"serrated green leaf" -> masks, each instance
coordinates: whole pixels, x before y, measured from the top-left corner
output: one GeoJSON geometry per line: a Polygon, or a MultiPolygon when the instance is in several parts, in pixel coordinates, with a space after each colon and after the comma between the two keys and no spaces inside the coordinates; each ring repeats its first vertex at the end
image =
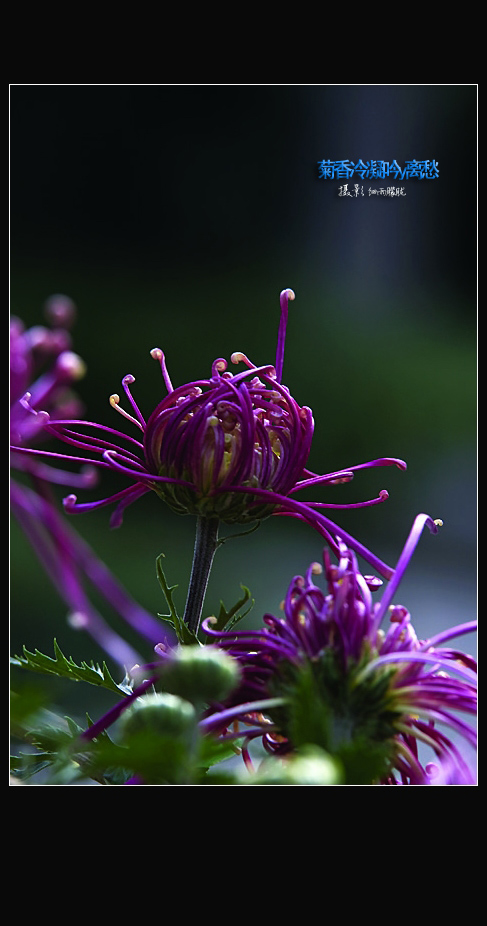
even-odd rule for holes
{"type": "Polygon", "coordinates": [[[164,622],[168,624],[175,633],[180,644],[191,645],[201,645],[195,633],[189,629],[185,623],[178,618],[175,622],[170,616],[158,614],[158,617],[164,622]]]}
{"type": "Polygon", "coordinates": [[[162,565],[162,561],[165,557],[162,552],[156,559],[156,569],[157,577],[162,589],[170,610],[170,615],[172,619],[176,621],[180,620],[173,598],[172,592],[178,587],[177,585],[171,586],[168,585],[162,565]]]}
{"type": "Polygon", "coordinates": [[[240,754],[241,750],[238,744],[244,741],[244,736],[235,741],[230,740],[226,741],[222,741],[210,736],[200,737],[198,755],[198,767],[204,772],[214,765],[235,757],[240,754]]]}
{"type": "Polygon", "coordinates": [[[242,619],[249,613],[255,603],[255,599],[251,599],[251,594],[249,589],[245,585],[239,584],[244,593],[242,598],[227,612],[224,603],[220,600],[220,610],[216,622],[212,625],[215,630],[222,631],[227,631],[231,629],[242,619]],[[244,605],[251,600],[251,604],[244,613],[239,613],[244,605]]]}
{"type": "MultiPolygon", "coordinates": [[[[16,734],[20,736],[36,751],[13,756],[11,762],[12,774],[21,780],[28,780],[43,771],[42,784],[53,785],[68,785],[90,779],[102,785],[124,784],[130,773],[122,763],[126,756],[126,751],[114,743],[106,730],[101,732],[90,742],[79,737],[86,729],[68,716],[63,717],[49,710],[40,710],[36,716],[29,716],[16,734]],[[105,751],[109,761],[104,761],[105,751]]],[[[87,728],[93,725],[92,719],[86,714],[87,728]]]]}
{"type": "Polygon", "coordinates": [[[165,554],[160,554],[156,560],[156,568],[157,576],[167,602],[170,612],[168,615],[158,614],[159,618],[173,629],[178,639],[179,643],[189,645],[199,645],[199,641],[195,633],[189,629],[183,619],[179,616],[174,602],[172,593],[178,586],[169,586],[166,579],[162,566],[162,560],[165,554]]]}
{"type": "Polygon", "coordinates": [[[33,754],[21,754],[18,756],[12,756],[10,763],[12,775],[21,780],[26,780],[32,777],[39,772],[45,769],[52,764],[53,758],[51,753],[37,753],[33,754]]]}
{"type": "Polygon", "coordinates": [[[70,718],[66,714],[64,718],[68,726],[68,730],[72,737],[79,736],[85,730],[79,724],[70,718]]]}
{"type": "Polygon", "coordinates": [[[17,656],[11,658],[11,664],[34,672],[66,678],[75,681],[83,681],[96,686],[101,687],[118,694],[131,695],[132,687],[128,682],[126,676],[120,685],[114,681],[105,662],[100,666],[92,661],[90,665],[84,661],[78,666],[71,657],[67,659],[63,654],[54,638],[54,648],[55,658],[44,655],[37,648],[33,654],[23,647],[23,657],[17,656]]]}

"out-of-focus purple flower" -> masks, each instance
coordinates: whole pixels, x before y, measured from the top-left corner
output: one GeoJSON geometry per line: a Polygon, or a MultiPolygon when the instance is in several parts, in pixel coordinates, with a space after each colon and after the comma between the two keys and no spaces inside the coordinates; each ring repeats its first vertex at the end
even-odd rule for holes
{"type": "Polygon", "coordinates": [[[472,783],[471,773],[458,748],[440,727],[447,727],[471,746],[476,746],[476,731],[457,714],[476,715],[476,661],[470,656],[447,645],[451,639],[476,629],[476,621],[453,627],[426,640],[418,640],[406,607],[391,604],[424,526],[436,533],[438,524],[425,514],[417,516],[392,578],[378,603],[373,603],[373,592],[383,583],[375,577],[361,575],[353,552],[341,541],[338,563],[334,565],[326,548],[324,558],[327,593],[315,584],[314,575],[322,570],[314,563],[304,577],[296,576],[288,588],[282,619],[266,614],[264,629],[223,633],[213,630],[211,617],[202,623],[211,640],[239,661],[243,684],[223,708],[204,719],[204,729],[222,732],[238,719],[254,727],[253,736],[261,736],[265,747],[276,756],[294,751],[282,710],[276,715],[271,710],[265,719],[271,726],[258,728],[257,716],[251,705],[263,699],[288,694],[293,680],[303,667],[311,668],[324,709],[331,717],[330,741],[323,746],[333,754],[336,746],[359,735],[391,746],[390,769],[382,784],[472,783]],[[432,749],[438,764],[423,765],[419,758],[418,743],[432,749]],[[380,626],[387,614],[390,622],[386,631],[380,626]]]}
{"type": "MultiPolygon", "coordinates": [[[[26,328],[21,319],[13,317],[10,322],[10,436],[12,445],[24,451],[46,440],[49,436],[45,429],[46,421],[80,416],[84,410],[81,400],[71,387],[87,372],[84,362],[73,350],[70,329],[76,316],[76,306],[67,296],[57,295],[46,301],[45,311],[50,327],[39,325],[26,328]]],[[[96,483],[96,470],[91,466],[84,468],[80,474],[74,474],[43,464],[40,458],[14,451],[11,458],[15,468],[29,473],[49,482],[88,488],[96,483]]]]}
{"type": "Polygon", "coordinates": [[[11,319],[10,382],[10,425],[12,441],[16,448],[12,454],[12,467],[30,479],[32,488],[21,482],[13,481],[11,485],[11,500],[12,510],[53,584],[69,609],[68,620],[72,627],[86,630],[120,666],[130,667],[141,658],[135,649],[110,627],[92,603],[85,589],[87,584],[97,589],[117,613],[144,638],[155,644],[161,641],[161,624],[137,604],[77,533],[67,525],[65,517],[61,516],[51,495],[51,483],[89,488],[97,482],[97,470],[91,466],[84,466],[80,473],[68,472],[44,463],[42,456],[22,452],[50,437],[45,428],[46,421],[81,414],[84,406],[71,387],[85,373],[85,366],[80,357],[71,350],[71,336],[69,330],[74,320],[76,310],[73,302],[67,297],[59,295],[48,300],[45,307],[49,327],[39,325],[27,329],[19,318],[11,319]]]}
{"type": "Polygon", "coordinates": [[[114,429],[91,421],[57,420],[43,416],[44,431],[77,449],[84,455],[72,456],[16,447],[18,452],[59,460],[73,460],[118,472],[130,479],[130,486],[107,498],[80,504],[72,493],[63,501],[69,514],[117,503],[110,523],[113,528],[121,524],[125,508],[146,493],[152,490],[177,512],[230,523],[252,522],[273,515],[287,515],[306,521],[319,531],[334,551],[338,552],[337,535],[386,577],[391,577],[392,570],[323,514],[325,508],[357,508],[376,504],[388,498],[384,489],[377,498],[348,505],[298,501],[293,495],[301,489],[350,481],[356,471],[372,467],[393,465],[406,469],[404,461],[393,458],[382,458],[323,475],[316,474],[306,468],[314,429],[311,410],[298,404],[281,380],[289,300],[294,298],[293,290],[285,289],[280,296],[281,315],[275,365],[255,366],[242,352],[233,353],[233,363],[244,363],[247,369],[233,375],[222,358],[213,362],[211,376],[173,389],[162,350],[153,348],[150,355],[160,363],[167,394],[146,420],[130,392],[134,377],[129,374],[121,381],[132,412],[121,409],[119,395],[110,396],[112,407],[141,432],[140,441],[114,429]]]}

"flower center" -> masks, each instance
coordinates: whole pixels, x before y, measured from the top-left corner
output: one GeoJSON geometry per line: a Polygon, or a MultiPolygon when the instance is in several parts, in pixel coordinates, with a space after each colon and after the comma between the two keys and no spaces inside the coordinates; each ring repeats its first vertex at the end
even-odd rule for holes
{"type": "Polygon", "coordinates": [[[301,410],[288,395],[284,387],[270,388],[255,375],[249,383],[245,382],[245,374],[232,375],[224,372],[214,364],[217,373],[212,381],[173,391],[156,409],[147,423],[144,436],[144,447],[148,468],[158,475],[183,482],[189,485],[157,483],[156,492],[177,510],[220,518],[230,522],[247,522],[266,517],[275,509],[272,500],[263,504],[252,496],[241,493],[241,488],[257,488],[276,493],[286,493],[300,477],[306,460],[312,432],[312,417],[301,410]]]}

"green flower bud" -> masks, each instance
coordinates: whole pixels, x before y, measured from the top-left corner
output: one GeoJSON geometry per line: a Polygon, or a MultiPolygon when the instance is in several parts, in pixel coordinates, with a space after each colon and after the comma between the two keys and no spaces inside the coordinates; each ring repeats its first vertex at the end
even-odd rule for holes
{"type": "Polygon", "coordinates": [[[240,670],[236,661],[223,651],[211,646],[186,645],[179,648],[174,658],[165,667],[161,676],[161,681],[165,690],[188,700],[193,703],[198,703],[224,700],[238,684],[240,679],[240,670]]]}
{"type": "Polygon", "coordinates": [[[160,736],[171,737],[184,737],[195,729],[196,721],[196,715],[193,705],[187,701],[172,694],[164,693],[149,693],[138,698],[133,704],[122,716],[121,721],[124,734],[131,735],[142,733],[153,733],[160,736]]]}
{"type": "Polygon", "coordinates": [[[304,748],[297,754],[282,763],[277,760],[269,764],[245,782],[251,785],[285,785],[330,786],[343,784],[343,772],[339,763],[324,751],[316,747],[309,746],[304,748]]]}

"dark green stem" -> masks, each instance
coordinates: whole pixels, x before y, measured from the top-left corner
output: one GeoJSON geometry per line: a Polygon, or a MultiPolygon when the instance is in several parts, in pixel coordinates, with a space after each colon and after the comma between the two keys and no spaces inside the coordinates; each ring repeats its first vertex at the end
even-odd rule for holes
{"type": "Polygon", "coordinates": [[[199,627],[206,590],[214,556],[218,545],[218,536],[219,518],[206,518],[198,516],[197,521],[192,570],[184,614],[184,621],[192,632],[197,633],[199,627]]]}

